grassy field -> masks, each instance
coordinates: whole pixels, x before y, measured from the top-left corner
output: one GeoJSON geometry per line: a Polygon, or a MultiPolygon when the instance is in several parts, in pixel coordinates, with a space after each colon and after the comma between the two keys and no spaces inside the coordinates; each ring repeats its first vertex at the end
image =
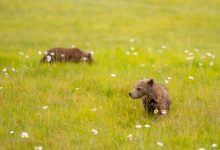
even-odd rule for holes
{"type": "Polygon", "coordinates": [[[167,1],[155,0],[123,0],[119,1],[115,0],[46,0],[42,1],[18,0],[0,0],[0,7],[0,133],[0,149],[40,149],[39,145],[44,149],[56,149],[60,150],[77,149],[166,149],[219,149],[220,145],[220,50],[220,0],[209,1],[199,0],[180,1],[176,0],[167,1]],[[172,97],[172,106],[170,114],[164,117],[150,116],[143,110],[141,101],[129,99],[128,93],[133,87],[135,82],[143,77],[152,78],[157,82],[166,84],[172,97]],[[94,51],[94,64],[39,64],[41,57],[38,53],[53,47],[70,47],[74,45],[84,50],[94,51]],[[151,128],[145,128],[144,124],[149,124],[151,128]],[[135,125],[143,125],[138,130],[135,125]],[[117,75],[113,78],[111,74],[117,75]]]}

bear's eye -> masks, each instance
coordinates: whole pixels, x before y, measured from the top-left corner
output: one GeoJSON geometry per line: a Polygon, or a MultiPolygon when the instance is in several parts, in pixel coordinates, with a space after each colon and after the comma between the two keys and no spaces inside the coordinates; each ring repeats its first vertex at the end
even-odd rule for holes
{"type": "Polygon", "coordinates": [[[137,91],[140,91],[142,89],[140,88],[136,88],[137,91]]]}

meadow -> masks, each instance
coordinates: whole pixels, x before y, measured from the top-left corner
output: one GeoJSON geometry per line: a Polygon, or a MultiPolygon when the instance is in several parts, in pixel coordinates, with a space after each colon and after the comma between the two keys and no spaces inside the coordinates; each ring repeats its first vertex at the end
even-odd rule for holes
{"type": "Polygon", "coordinates": [[[34,149],[38,150],[45,149],[61,149],[65,150],[74,149],[124,149],[165,149],[169,150],[198,149],[219,149],[220,145],[220,56],[220,1],[190,0],[185,1],[173,0],[168,1],[154,0],[110,0],[46,0],[42,1],[32,0],[0,0],[0,7],[0,132],[0,149],[4,150],[19,149],[34,149]],[[172,98],[171,112],[166,116],[159,117],[155,115],[151,116],[144,112],[141,100],[133,100],[128,95],[135,83],[142,78],[153,78],[156,82],[165,84],[169,91],[172,98]],[[78,64],[70,63],[39,64],[45,50],[54,47],[70,47],[74,46],[93,52],[94,61],[92,65],[83,63],[78,64]]]}

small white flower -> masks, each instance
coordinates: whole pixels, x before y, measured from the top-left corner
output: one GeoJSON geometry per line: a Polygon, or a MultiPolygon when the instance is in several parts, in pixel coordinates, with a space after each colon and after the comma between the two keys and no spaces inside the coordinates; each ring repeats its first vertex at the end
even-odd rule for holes
{"type": "Polygon", "coordinates": [[[142,126],[138,124],[139,125],[137,125],[134,127],[138,129],[142,128],[142,126]]]}
{"type": "Polygon", "coordinates": [[[159,53],[163,53],[163,51],[162,50],[158,50],[159,53]]]}
{"type": "Polygon", "coordinates": [[[158,114],[159,110],[158,112],[158,109],[155,109],[154,112],[154,114],[158,114]]]}
{"type": "Polygon", "coordinates": [[[213,55],[212,54],[212,58],[215,58],[217,56],[213,55]]]}
{"type": "Polygon", "coordinates": [[[44,110],[48,109],[48,106],[44,106],[42,107],[44,110]]]}
{"type": "Polygon", "coordinates": [[[28,138],[29,136],[30,135],[26,132],[21,132],[20,136],[23,138],[28,138]]]}
{"type": "Polygon", "coordinates": [[[165,83],[168,84],[169,84],[169,80],[165,80],[165,83]]]}
{"type": "Polygon", "coordinates": [[[193,54],[195,53],[191,52],[187,55],[192,56],[193,56],[193,54]]]}
{"type": "Polygon", "coordinates": [[[90,51],[91,55],[94,55],[95,54],[94,51],[90,51]]]}
{"type": "Polygon", "coordinates": [[[96,108],[92,108],[93,113],[94,112],[98,110],[96,108]]]}
{"type": "Polygon", "coordinates": [[[162,115],[166,115],[167,114],[167,110],[163,110],[161,111],[162,115]]]}
{"type": "Polygon", "coordinates": [[[188,50],[184,50],[184,53],[188,53],[189,51],[188,50]]]}
{"type": "Polygon", "coordinates": [[[185,58],[188,60],[193,60],[194,58],[194,56],[189,56],[185,58]]]}
{"type": "Polygon", "coordinates": [[[135,41],[134,37],[133,39],[132,37],[130,40],[131,43],[135,41]]]}
{"type": "Polygon", "coordinates": [[[194,77],[193,76],[189,76],[187,77],[191,80],[194,80],[194,77]]]}
{"type": "Polygon", "coordinates": [[[77,88],[76,86],[75,90],[79,90],[78,86],[77,88]]]}
{"type": "Polygon", "coordinates": [[[168,76],[168,80],[171,80],[173,78],[169,77],[168,76]]]}
{"type": "Polygon", "coordinates": [[[142,64],[139,66],[143,67],[146,65],[142,64]]]}
{"type": "Polygon", "coordinates": [[[99,132],[95,129],[93,129],[91,130],[93,134],[97,135],[98,133],[99,132]]]}
{"type": "Polygon", "coordinates": [[[163,145],[163,143],[162,142],[158,142],[156,143],[157,145],[162,147],[163,145]]]}
{"type": "Polygon", "coordinates": [[[162,45],[161,48],[166,49],[168,47],[166,45],[162,45]]]}
{"type": "Polygon", "coordinates": [[[46,61],[49,62],[51,61],[52,57],[49,55],[46,56],[46,61]]]}
{"type": "Polygon", "coordinates": [[[7,68],[5,68],[7,67],[3,68],[2,72],[7,72],[7,68]]]}
{"type": "Polygon", "coordinates": [[[40,51],[38,51],[38,55],[42,55],[42,52],[40,51]]]}
{"type": "Polygon", "coordinates": [[[12,130],[8,132],[11,134],[14,134],[14,131],[12,130]]]}
{"type": "Polygon", "coordinates": [[[49,53],[46,51],[44,51],[44,54],[47,55],[49,53]]]}
{"type": "Polygon", "coordinates": [[[51,52],[50,55],[53,56],[56,54],[53,52],[51,52]]]}
{"type": "Polygon", "coordinates": [[[29,55],[26,55],[25,58],[28,59],[29,59],[29,55]]]}
{"type": "Polygon", "coordinates": [[[20,54],[21,56],[25,54],[23,52],[19,52],[19,56],[20,54]]]}
{"type": "Polygon", "coordinates": [[[217,146],[216,142],[215,144],[214,142],[212,145],[212,148],[216,148],[217,146]]]}
{"type": "Polygon", "coordinates": [[[133,55],[136,56],[138,55],[138,52],[134,52],[133,55]]]}
{"type": "Polygon", "coordinates": [[[195,48],[194,51],[197,52],[200,50],[197,48],[195,48]]]}
{"type": "Polygon", "coordinates": [[[7,77],[10,75],[6,72],[5,75],[7,77]]]}
{"type": "Polygon", "coordinates": [[[150,128],[150,125],[149,124],[145,124],[144,127],[146,128],[150,128]]]}
{"type": "Polygon", "coordinates": [[[130,47],[130,50],[133,51],[136,49],[134,47],[130,47]]]}
{"type": "Polygon", "coordinates": [[[4,88],[2,87],[1,85],[0,90],[4,88]]]}
{"type": "Polygon", "coordinates": [[[130,55],[130,52],[128,51],[126,51],[126,55],[130,55]]]}
{"type": "Polygon", "coordinates": [[[200,148],[197,150],[205,150],[205,148],[200,148]]]}
{"type": "Polygon", "coordinates": [[[72,49],[73,48],[77,47],[75,45],[71,45],[72,49]]]}
{"type": "Polygon", "coordinates": [[[201,56],[200,59],[205,59],[207,57],[205,56],[201,56]]]}
{"type": "Polygon", "coordinates": [[[132,134],[130,134],[126,137],[131,141],[133,137],[132,134]]]}
{"type": "Polygon", "coordinates": [[[210,62],[209,65],[212,66],[214,65],[214,62],[210,62]]]}
{"type": "Polygon", "coordinates": [[[203,66],[203,65],[200,61],[198,64],[200,67],[203,66]]]}
{"type": "Polygon", "coordinates": [[[41,146],[35,146],[34,149],[37,150],[43,150],[43,147],[41,146]]]}
{"type": "Polygon", "coordinates": [[[13,67],[10,69],[14,72],[18,72],[18,70],[17,70],[13,67]]]}
{"type": "Polygon", "coordinates": [[[205,54],[209,57],[212,57],[212,54],[209,52],[208,52],[205,54]]]}
{"type": "Polygon", "coordinates": [[[153,49],[152,48],[148,48],[148,52],[152,52],[153,49]]]}
{"type": "Polygon", "coordinates": [[[111,76],[112,77],[116,77],[116,74],[112,73],[111,76]]]}

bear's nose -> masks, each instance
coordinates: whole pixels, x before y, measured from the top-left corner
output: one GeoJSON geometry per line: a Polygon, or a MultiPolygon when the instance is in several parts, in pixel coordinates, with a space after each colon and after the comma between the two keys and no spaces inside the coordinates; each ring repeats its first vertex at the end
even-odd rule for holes
{"type": "Polygon", "coordinates": [[[130,95],[128,96],[131,96],[131,92],[127,93],[130,95]]]}

